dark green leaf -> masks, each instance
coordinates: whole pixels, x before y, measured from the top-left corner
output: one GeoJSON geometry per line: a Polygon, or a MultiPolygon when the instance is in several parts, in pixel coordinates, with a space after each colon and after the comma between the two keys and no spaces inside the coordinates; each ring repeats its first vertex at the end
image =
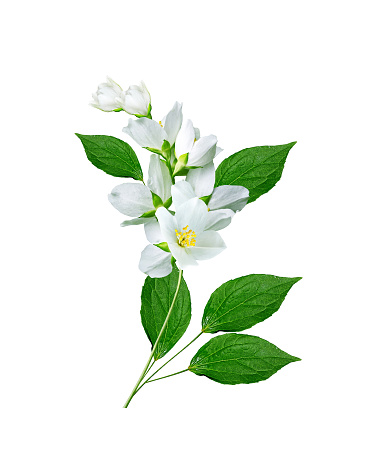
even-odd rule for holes
{"type": "Polygon", "coordinates": [[[254,383],[267,379],[284,366],[300,359],[286,353],[267,341],[255,336],[234,333],[221,335],[213,338],[203,346],[199,350],[193,358],[188,369],[197,375],[203,375],[219,383],[226,384],[254,383]]]}
{"type": "Polygon", "coordinates": [[[218,167],[216,171],[216,179],[215,186],[226,185],[238,185],[243,186],[249,190],[250,197],[248,203],[255,201],[258,197],[264,194],[274,187],[281,177],[287,155],[296,142],[293,142],[288,144],[275,146],[263,146],[244,149],[232,155],[223,161],[218,167]]]}
{"type": "Polygon", "coordinates": [[[123,141],[114,137],[101,135],[83,135],[75,133],[81,141],[84,147],[88,160],[98,168],[110,175],[118,177],[128,177],[142,181],[143,175],[139,160],[130,145],[123,141]]]}
{"type": "MultiPolygon", "coordinates": [[[[146,333],[153,346],[159,334],[167,315],[175,293],[178,281],[179,270],[174,265],[171,274],[163,278],[153,278],[147,277],[142,290],[141,320],[146,333]]],[[[182,278],[178,295],[168,323],[160,340],[153,357],[157,360],[167,354],[182,336],[188,327],[191,317],[191,307],[190,294],[184,278],[182,278]]]]}
{"type": "Polygon", "coordinates": [[[202,321],[202,331],[208,333],[215,333],[221,331],[241,331],[247,329],[269,317],[278,310],[290,289],[300,278],[291,278],[279,277],[271,275],[255,274],[245,276],[226,282],[213,292],[205,308],[202,321]]]}

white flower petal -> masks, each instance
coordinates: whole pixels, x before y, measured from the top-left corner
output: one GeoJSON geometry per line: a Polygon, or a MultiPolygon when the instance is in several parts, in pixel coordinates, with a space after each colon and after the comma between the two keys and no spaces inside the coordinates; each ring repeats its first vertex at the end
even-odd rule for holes
{"type": "Polygon", "coordinates": [[[152,153],[149,166],[149,176],[147,184],[151,191],[159,196],[163,202],[167,201],[171,196],[171,191],[172,183],[171,176],[167,167],[165,163],[160,160],[160,156],[152,153]]]}
{"type": "Polygon", "coordinates": [[[130,220],[126,220],[122,222],[120,226],[124,227],[129,226],[136,225],[145,224],[151,221],[152,220],[151,216],[150,218],[146,218],[140,217],[139,218],[135,218],[130,220]]]}
{"type": "Polygon", "coordinates": [[[208,204],[209,210],[226,209],[230,209],[236,212],[242,210],[245,206],[248,200],[249,195],[249,191],[245,187],[239,186],[233,186],[226,185],[222,186],[216,187],[214,191],[208,204]]]}
{"type": "Polygon", "coordinates": [[[191,199],[197,197],[191,185],[187,181],[183,180],[177,182],[173,185],[171,190],[172,194],[172,201],[174,206],[176,210],[185,202],[191,199]]]}
{"type": "Polygon", "coordinates": [[[152,245],[148,245],[142,252],[139,264],[139,269],[148,275],[153,278],[159,278],[164,277],[171,273],[172,269],[171,260],[171,254],[164,251],[157,247],[152,245]]]}
{"type": "Polygon", "coordinates": [[[190,248],[192,256],[197,260],[202,260],[209,259],[214,257],[223,251],[226,247],[226,245],[219,234],[214,231],[206,231],[197,238],[195,246],[190,248]]]}
{"type": "Polygon", "coordinates": [[[161,150],[163,142],[167,136],[163,128],[158,123],[153,120],[144,117],[136,120],[129,119],[128,124],[129,125],[121,130],[131,137],[142,147],[155,148],[153,149],[161,150]]]}
{"type": "Polygon", "coordinates": [[[171,147],[175,142],[183,121],[182,106],[179,102],[175,102],[174,106],[162,121],[163,126],[164,124],[164,129],[167,135],[167,140],[170,144],[171,147]]]}
{"type": "Polygon", "coordinates": [[[216,145],[216,150],[215,157],[220,153],[224,150],[223,149],[217,146],[216,145]]]}
{"type": "Polygon", "coordinates": [[[143,81],[142,80],[139,86],[135,85],[131,85],[128,89],[123,95],[122,100],[123,105],[122,106],[125,111],[130,114],[148,116],[150,102],[151,100],[150,95],[143,81]]]}
{"type": "Polygon", "coordinates": [[[188,248],[182,247],[177,243],[168,243],[171,252],[174,257],[175,258],[180,269],[183,269],[188,266],[193,265],[198,265],[196,261],[192,256],[190,250],[192,248],[188,248]]]}
{"type": "Polygon", "coordinates": [[[112,205],[120,212],[131,217],[138,217],[147,212],[154,209],[151,192],[149,188],[141,184],[135,183],[125,183],[115,187],[112,191],[108,198],[112,205]]]}
{"type": "Polygon", "coordinates": [[[180,232],[184,227],[188,227],[188,230],[192,230],[196,235],[200,235],[204,231],[207,221],[208,209],[205,203],[197,198],[194,198],[187,201],[179,206],[176,212],[175,218],[177,223],[177,230],[180,232]]]}
{"type": "Polygon", "coordinates": [[[167,209],[163,207],[159,207],[156,212],[156,216],[159,222],[160,227],[163,238],[164,241],[168,243],[177,243],[177,238],[175,230],[177,229],[177,225],[175,219],[167,209]]]}
{"type": "Polygon", "coordinates": [[[190,166],[198,166],[202,167],[211,162],[216,154],[216,150],[217,138],[213,135],[209,135],[201,138],[195,142],[193,147],[189,154],[187,165],[190,166]]]}
{"type": "Polygon", "coordinates": [[[230,224],[232,219],[235,214],[231,209],[218,209],[220,210],[210,211],[207,217],[207,222],[205,230],[211,230],[215,231],[220,230],[226,227],[230,224]]]}
{"type": "Polygon", "coordinates": [[[210,162],[202,168],[194,169],[189,170],[186,180],[191,185],[194,190],[197,197],[201,197],[210,195],[213,191],[215,180],[215,168],[213,162],[210,162]]]}
{"type": "Polygon", "coordinates": [[[158,220],[155,217],[151,217],[149,222],[145,222],[144,227],[145,233],[148,241],[153,244],[160,243],[164,241],[164,240],[158,220]]]}
{"type": "Polygon", "coordinates": [[[107,76],[107,82],[99,85],[97,92],[93,94],[93,102],[90,103],[94,107],[107,112],[119,109],[121,106],[117,101],[123,94],[120,86],[107,76]]]}
{"type": "Polygon", "coordinates": [[[182,155],[190,152],[194,144],[195,134],[193,125],[191,120],[186,120],[182,125],[177,137],[175,145],[175,151],[177,159],[182,155]]]}

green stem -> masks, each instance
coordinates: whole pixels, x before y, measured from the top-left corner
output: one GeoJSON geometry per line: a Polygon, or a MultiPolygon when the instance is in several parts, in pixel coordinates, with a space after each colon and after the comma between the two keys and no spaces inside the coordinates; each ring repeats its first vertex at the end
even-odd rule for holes
{"type": "Polygon", "coordinates": [[[153,366],[156,361],[157,360],[153,360],[151,364],[148,368],[144,376],[145,377],[149,372],[153,366]]]}
{"type": "Polygon", "coordinates": [[[153,382],[158,380],[170,377],[184,372],[186,372],[190,369],[187,368],[187,369],[181,371],[165,376],[154,379],[149,381],[149,382],[153,382]]]}
{"type": "Polygon", "coordinates": [[[182,271],[180,268],[179,272],[179,276],[176,291],[170,307],[166,318],[160,332],[154,345],[149,358],[139,378],[127,400],[123,407],[127,408],[131,400],[136,393],[137,389],[145,376],[146,375],[151,362],[160,339],[163,333],[168,322],[174,306],[175,301],[179,292],[181,281],[182,275],[182,271]]]}
{"type": "MultiPolygon", "coordinates": [[[[195,341],[203,334],[203,331],[201,331],[198,335],[185,346],[177,353],[172,357],[158,369],[145,381],[141,384],[141,386],[136,390],[138,391],[148,382],[164,367],[177,356],[195,341]]],[[[147,374],[149,372],[148,370],[147,374]]]]}

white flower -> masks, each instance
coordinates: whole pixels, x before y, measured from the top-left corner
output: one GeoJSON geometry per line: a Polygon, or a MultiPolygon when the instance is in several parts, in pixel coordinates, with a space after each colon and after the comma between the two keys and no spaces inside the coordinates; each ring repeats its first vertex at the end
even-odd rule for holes
{"type": "Polygon", "coordinates": [[[186,120],[181,127],[176,140],[175,149],[175,154],[178,161],[174,172],[180,172],[185,167],[203,167],[212,162],[214,158],[222,149],[217,148],[217,137],[213,135],[199,137],[199,131],[192,124],[191,120],[186,120]]]}
{"type": "Polygon", "coordinates": [[[153,245],[154,244],[149,244],[142,252],[141,257],[139,263],[139,269],[148,275],[152,278],[161,278],[166,276],[170,274],[172,270],[172,266],[171,259],[172,257],[170,253],[164,251],[158,247],[153,245]]]}
{"type": "Polygon", "coordinates": [[[249,190],[243,186],[233,185],[224,185],[214,188],[215,178],[215,169],[212,162],[204,167],[193,170],[189,170],[186,179],[193,189],[196,196],[200,198],[210,196],[208,203],[208,208],[212,211],[223,209],[230,209],[235,212],[239,212],[246,206],[249,196],[249,190]]]}
{"type": "MultiPolygon", "coordinates": [[[[208,208],[209,213],[207,216],[207,223],[205,229],[217,231],[222,229],[229,225],[235,213],[235,212],[228,207],[227,203],[224,202],[225,206],[218,207],[216,203],[213,210],[208,208]]],[[[173,206],[177,212],[181,205],[191,199],[200,197],[199,193],[194,191],[190,183],[184,180],[180,181],[177,181],[175,185],[172,185],[171,191],[172,195],[171,201],[173,206]]],[[[160,226],[158,222],[153,221],[150,226],[150,231],[147,235],[147,239],[154,244],[163,242],[165,241],[161,232],[160,226]]],[[[247,190],[243,188],[244,192],[239,197],[243,196],[245,198],[247,190]]],[[[148,233],[149,228],[145,228],[146,233],[148,233]]],[[[235,197],[231,202],[235,203],[235,197]]],[[[210,188],[212,193],[213,184],[210,188]]]]}
{"type": "Polygon", "coordinates": [[[108,198],[111,203],[119,212],[130,217],[136,217],[132,219],[124,221],[120,226],[126,226],[144,224],[145,232],[147,237],[150,242],[160,242],[156,225],[158,222],[154,214],[157,207],[166,203],[171,197],[171,191],[172,181],[167,167],[163,161],[161,161],[159,155],[152,154],[149,167],[149,174],[147,186],[140,183],[124,183],[115,187],[112,191],[108,198]]]}
{"type": "Polygon", "coordinates": [[[122,130],[131,137],[142,147],[152,149],[161,152],[164,141],[168,141],[170,147],[173,146],[182,123],[182,104],[176,102],[168,114],[159,123],[149,118],[141,118],[137,120],[129,119],[128,126],[122,130]]]}
{"type": "Polygon", "coordinates": [[[103,111],[109,112],[112,111],[118,111],[122,110],[122,107],[118,100],[122,95],[122,88],[114,81],[109,77],[107,77],[107,82],[99,85],[97,92],[92,95],[94,101],[90,103],[90,105],[103,111]]]}
{"type": "Polygon", "coordinates": [[[226,246],[220,235],[216,231],[208,229],[209,217],[210,214],[205,203],[197,198],[193,198],[180,205],[173,216],[166,208],[161,207],[157,210],[156,215],[158,219],[163,241],[167,243],[170,253],[163,250],[159,252],[152,247],[146,247],[143,251],[139,265],[140,270],[152,276],[165,276],[160,274],[170,272],[171,259],[171,255],[176,259],[178,266],[182,269],[190,265],[197,265],[197,261],[213,258],[224,250],[226,246]],[[153,266],[152,257],[155,262],[156,266],[153,266]]]}
{"type": "Polygon", "coordinates": [[[195,197],[202,198],[208,198],[208,208],[210,212],[210,223],[209,227],[215,230],[219,230],[224,228],[229,225],[235,213],[243,209],[247,203],[249,196],[249,190],[242,186],[219,186],[214,189],[215,177],[215,169],[212,162],[204,167],[189,171],[185,181],[178,181],[172,188],[172,199],[175,206],[195,197]]]}
{"type": "Polygon", "coordinates": [[[121,106],[123,110],[130,114],[134,115],[138,117],[146,117],[150,115],[151,109],[151,97],[143,81],[141,81],[140,85],[131,85],[128,90],[121,94],[119,98],[118,97],[118,102],[121,106]]]}
{"type": "Polygon", "coordinates": [[[191,264],[195,265],[196,261],[212,257],[220,252],[223,248],[217,249],[217,244],[221,245],[222,238],[215,232],[228,226],[236,212],[242,209],[246,205],[250,192],[242,186],[221,186],[214,189],[215,173],[213,162],[203,168],[189,171],[188,177],[189,181],[178,181],[171,188],[173,206],[176,210],[175,216],[162,207],[157,210],[156,215],[158,222],[152,222],[150,226],[150,234],[146,236],[153,244],[149,245],[143,250],[139,265],[140,270],[152,277],[162,277],[167,275],[172,271],[171,259],[172,255],[177,261],[180,268],[191,264]],[[196,217],[195,206],[202,219],[202,224],[200,229],[196,217]],[[209,197],[208,206],[198,197],[209,197]],[[175,223],[176,237],[171,232],[175,223]],[[203,248],[203,242],[210,239],[207,246],[203,248]],[[161,249],[167,242],[169,250],[161,249]],[[185,215],[192,217],[189,221],[185,215]],[[193,238],[193,231],[197,236],[193,238]]]}
{"type": "Polygon", "coordinates": [[[152,225],[152,238],[157,240],[150,242],[157,243],[161,246],[149,245],[143,250],[139,264],[140,270],[152,277],[162,277],[167,275],[172,271],[171,256],[175,258],[180,268],[184,268],[188,265],[197,265],[197,260],[209,259],[220,253],[226,247],[222,239],[216,230],[226,227],[230,222],[234,212],[228,209],[224,209],[213,212],[209,211],[205,203],[196,197],[189,183],[185,181],[179,181],[172,188],[172,194],[176,211],[174,217],[167,209],[160,207],[156,213],[158,223],[152,225]],[[162,244],[167,244],[168,250],[161,250],[162,244]]]}

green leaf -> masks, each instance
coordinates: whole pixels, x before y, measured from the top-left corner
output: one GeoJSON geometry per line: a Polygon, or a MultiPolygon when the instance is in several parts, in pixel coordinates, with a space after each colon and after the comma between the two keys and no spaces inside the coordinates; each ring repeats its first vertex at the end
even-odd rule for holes
{"type": "MultiPolygon", "coordinates": [[[[144,284],[141,297],[142,301],[141,312],[141,318],[144,329],[153,347],[162,327],[167,315],[175,293],[178,281],[179,271],[175,265],[170,275],[163,278],[153,278],[147,277],[144,284]]],[[[184,278],[182,278],[178,295],[168,323],[158,344],[154,356],[155,361],[159,359],[169,352],[182,336],[188,327],[191,317],[191,307],[190,294],[184,278]]]]}
{"type": "Polygon", "coordinates": [[[213,292],[205,308],[202,320],[202,331],[206,333],[215,333],[221,331],[229,332],[232,331],[241,331],[247,329],[269,317],[279,309],[287,294],[293,285],[302,278],[292,278],[279,277],[271,275],[254,274],[245,276],[226,282],[213,292]]]}
{"type": "Polygon", "coordinates": [[[300,359],[286,353],[267,341],[255,336],[231,333],[218,336],[213,338],[203,346],[199,350],[193,358],[188,369],[196,375],[203,375],[219,383],[226,384],[254,383],[267,379],[284,366],[300,359]]]}
{"type": "Polygon", "coordinates": [[[263,146],[244,149],[230,156],[219,165],[216,171],[216,179],[215,186],[226,185],[238,185],[243,186],[249,190],[250,197],[247,203],[251,203],[274,187],[281,177],[287,155],[296,142],[293,142],[288,144],[275,146],[263,146]]]}
{"type": "Polygon", "coordinates": [[[75,133],[81,141],[84,147],[88,160],[98,168],[110,175],[118,177],[129,177],[138,180],[143,181],[143,173],[138,158],[130,145],[123,141],[114,137],[101,135],[83,135],[75,133]]]}

